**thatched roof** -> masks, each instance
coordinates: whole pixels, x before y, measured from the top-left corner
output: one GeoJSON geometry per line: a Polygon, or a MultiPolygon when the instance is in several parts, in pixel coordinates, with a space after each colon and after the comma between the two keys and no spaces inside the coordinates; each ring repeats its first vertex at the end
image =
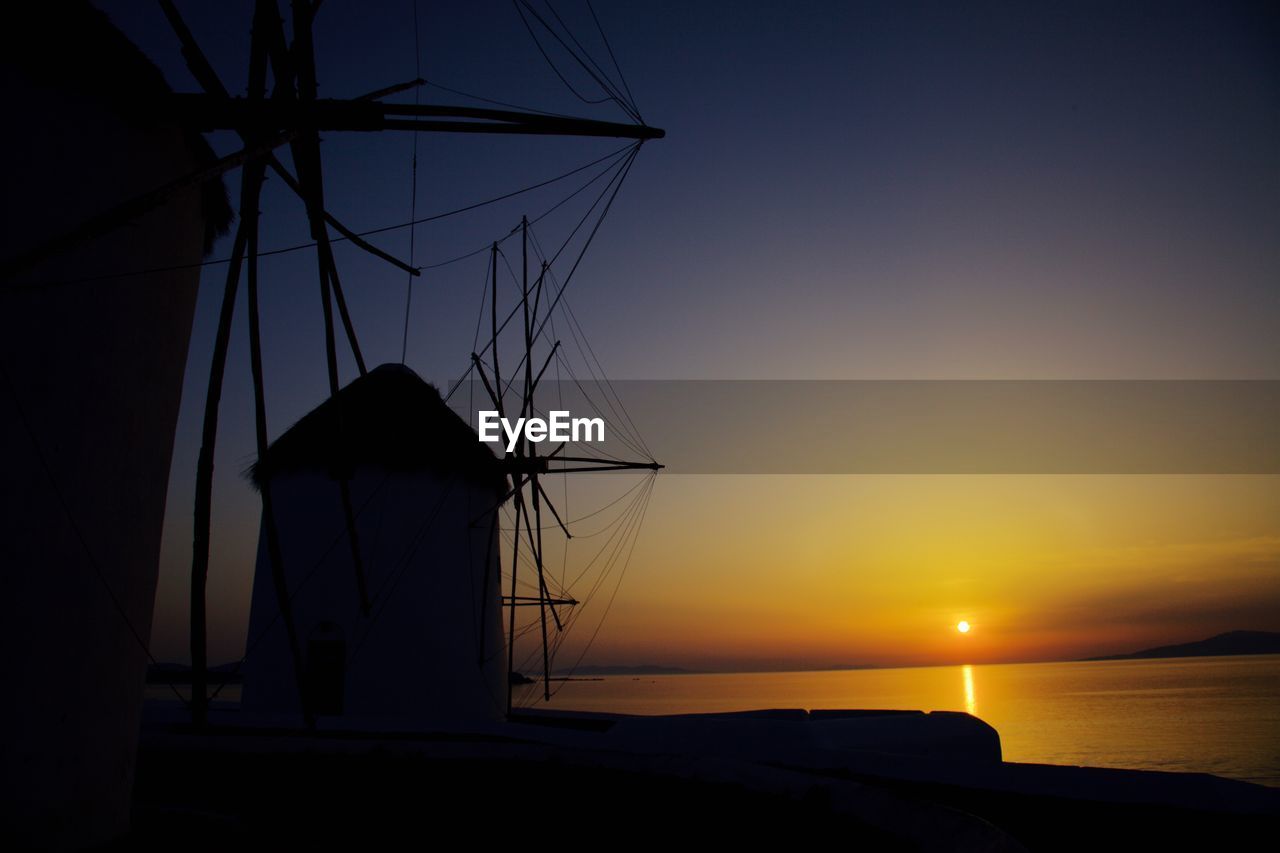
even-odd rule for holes
{"type": "Polygon", "coordinates": [[[350,474],[357,465],[369,465],[395,471],[425,471],[446,477],[457,477],[505,495],[508,481],[497,458],[463,419],[447,406],[437,389],[420,378],[412,369],[399,364],[384,364],[355,380],[304,417],[269,446],[265,454],[248,472],[255,485],[276,474],[305,470],[321,470],[335,475],[350,474]]]}
{"type": "MultiPolygon", "coordinates": [[[[0,29],[0,62],[32,80],[35,85],[55,87],[108,104],[125,120],[136,127],[154,127],[172,123],[155,105],[172,92],[159,69],[104,14],[84,0],[26,3],[0,29]]],[[[228,231],[233,215],[222,179],[213,178],[201,184],[201,195],[205,253],[210,252],[217,237],[228,231]]],[[[212,163],[217,157],[202,135],[196,130],[184,129],[182,138],[197,167],[212,163]]]]}

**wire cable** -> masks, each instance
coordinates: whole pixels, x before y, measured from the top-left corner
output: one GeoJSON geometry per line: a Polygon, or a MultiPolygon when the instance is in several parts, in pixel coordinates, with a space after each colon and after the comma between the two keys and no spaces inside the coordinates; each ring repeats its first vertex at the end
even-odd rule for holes
{"type": "Polygon", "coordinates": [[[599,75],[596,81],[602,87],[621,102],[625,102],[629,114],[639,122],[638,113],[629,99],[624,99],[619,88],[586,48],[576,37],[549,0],[543,0],[545,6],[558,23],[564,32],[599,75]]]}
{"type": "MultiPolygon", "coordinates": [[[[606,161],[614,161],[598,175],[568,197],[572,198],[607,173],[640,143],[630,142],[612,152],[564,173],[517,190],[447,211],[418,219],[356,233],[356,237],[366,237],[398,230],[464,213],[534,191],[568,178],[606,161]]],[[[220,258],[191,263],[163,266],[48,282],[41,282],[0,288],[0,292],[37,289],[198,268],[230,263],[232,258],[220,258]]],[[[258,252],[258,258],[285,254],[316,247],[317,242],[309,242],[258,252]]],[[[470,257],[490,247],[487,243],[482,249],[441,262],[422,266],[418,269],[431,269],[445,266],[470,257]]],[[[567,199],[562,199],[534,220],[545,217],[564,203],[567,199]]],[[[330,244],[348,240],[343,236],[330,237],[330,244]]]]}
{"type": "Polygon", "coordinates": [[[586,0],[586,4],[616,71],[623,88],[628,96],[629,102],[642,122],[643,120],[633,95],[612,48],[608,38],[597,16],[590,0],[586,0]]]}
{"type": "MultiPolygon", "coordinates": [[[[590,215],[613,187],[613,194],[610,198],[610,205],[619,187],[618,176],[623,174],[628,164],[632,162],[642,143],[634,143],[630,148],[631,153],[618,162],[623,164],[609,181],[595,201],[583,216],[557,252],[557,258],[590,215]]],[[[449,393],[444,399],[446,403],[451,399],[453,395],[474,369],[474,363],[470,361],[459,378],[453,384],[449,393]]],[[[521,305],[517,304],[508,313],[498,328],[499,336],[519,311],[521,305]]],[[[482,357],[494,346],[494,341],[490,341],[476,354],[482,357]]],[[[520,226],[516,226],[507,236],[496,242],[500,245],[520,230],[520,226]]],[[[491,248],[492,243],[469,254],[474,255],[491,248]]],[[[578,257],[579,262],[590,243],[589,239],[578,257]]],[[[592,232],[592,237],[599,228],[599,220],[592,232]]],[[[517,373],[523,364],[522,360],[516,369],[517,373]]],[[[608,170],[615,168],[619,164],[612,164],[608,170]]],[[[609,211],[607,206],[601,218],[609,211]]],[[[537,334],[541,335],[541,327],[537,334]]]]}
{"type": "Polygon", "coordinates": [[[540,53],[556,75],[569,90],[584,103],[597,104],[611,101],[615,103],[634,121],[639,123],[639,119],[632,107],[616,95],[610,87],[595,73],[526,0],[513,0],[516,10],[540,53]],[[579,65],[605,93],[605,97],[600,99],[591,99],[586,97],[573,86],[550,58],[537,37],[524,14],[525,9],[561,46],[579,65]]]}
{"type": "Polygon", "coordinates": [[[439,90],[470,99],[493,105],[559,118],[575,118],[566,114],[543,110],[522,105],[502,101],[485,97],[454,88],[429,80],[424,80],[425,84],[439,90]]]}

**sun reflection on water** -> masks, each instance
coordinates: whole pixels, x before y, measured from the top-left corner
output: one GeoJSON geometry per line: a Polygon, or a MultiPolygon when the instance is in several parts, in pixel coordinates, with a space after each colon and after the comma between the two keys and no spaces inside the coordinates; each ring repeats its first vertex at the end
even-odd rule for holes
{"type": "Polygon", "coordinates": [[[973,673],[973,667],[967,664],[962,666],[965,700],[965,710],[971,715],[976,716],[976,700],[973,673]]]}

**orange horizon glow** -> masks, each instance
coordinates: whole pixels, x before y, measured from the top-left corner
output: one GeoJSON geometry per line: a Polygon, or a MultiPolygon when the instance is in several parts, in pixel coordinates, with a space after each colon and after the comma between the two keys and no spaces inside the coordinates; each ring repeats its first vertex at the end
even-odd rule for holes
{"type": "MultiPolygon", "coordinates": [[[[1077,659],[1195,640],[1233,629],[1280,630],[1280,481],[1274,476],[702,476],[661,476],[625,580],[584,664],[656,664],[711,671],[729,671],[985,664],[1077,659]]],[[[210,576],[212,661],[233,660],[243,654],[253,538],[241,543],[224,541],[218,555],[245,554],[210,576]]],[[[158,595],[156,637],[178,657],[186,647],[186,587],[176,583],[158,595]]],[[[600,484],[598,494],[575,495],[576,506],[602,505],[633,482],[621,476],[600,484]]],[[[590,558],[593,539],[572,543],[569,562],[590,558]]],[[[581,648],[571,641],[557,659],[566,667],[576,660],[581,648]]],[[[190,555],[180,550],[171,558],[180,564],[190,555]]],[[[559,566],[560,554],[551,552],[548,563],[559,566]]],[[[600,610],[583,617],[592,627],[600,610]]]]}
{"type": "Polygon", "coordinates": [[[633,569],[589,658],[600,663],[653,663],[709,669],[951,665],[1077,659],[1195,640],[1233,629],[1280,630],[1280,502],[1275,477],[1160,476],[738,477],[670,477],[662,481],[633,569]]]}

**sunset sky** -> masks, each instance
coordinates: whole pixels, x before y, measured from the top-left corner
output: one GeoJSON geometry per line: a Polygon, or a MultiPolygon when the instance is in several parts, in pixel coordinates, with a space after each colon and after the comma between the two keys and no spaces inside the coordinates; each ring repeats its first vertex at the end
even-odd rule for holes
{"type": "MultiPolygon", "coordinates": [[[[613,378],[650,379],[1280,379],[1280,20],[1268,3],[621,3],[594,4],[644,119],[669,135],[646,145],[572,285],[572,307],[613,378]]],[[[721,669],[1046,660],[1116,652],[1238,629],[1280,630],[1280,476],[660,475],[627,577],[586,661],[721,669]]],[[[621,121],[618,109],[578,102],[545,65],[510,2],[421,2],[421,72],[428,80],[504,102],[621,121]]],[[[219,447],[210,592],[212,662],[243,654],[259,504],[240,473],[255,454],[244,327],[233,341],[219,447]]],[[[443,211],[549,178],[618,149],[618,141],[425,135],[419,139],[418,214],[443,211]]],[[[159,660],[185,659],[191,508],[200,416],[224,266],[210,266],[203,279],[175,451],[152,643],[159,660]]],[[[262,261],[270,430],[276,436],[327,395],[314,257],[301,251],[262,261]]],[[[316,20],[321,96],[352,96],[415,77],[412,4],[330,2],[316,20]]],[[[327,133],[324,148],[328,208],[357,231],[409,219],[410,136],[327,133]]],[[[482,255],[428,272],[415,285],[407,363],[425,377],[444,383],[467,367],[486,260],[482,255]]],[[[337,258],[369,363],[399,360],[405,301],[404,274],[343,244],[337,258]]],[[[481,247],[566,194],[557,186],[416,230],[416,262],[429,265],[481,247]]],[[[231,91],[244,90],[251,3],[178,4],[231,91]]],[[[182,92],[196,89],[154,4],[98,2],[182,92]]],[[[307,242],[301,206],[275,181],[264,196],[264,249],[307,242]]],[[[591,50],[603,52],[585,3],[563,0],[555,7],[591,50]]],[[[621,477],[586,487],[576,506],[606,502],[630,484],[621,477]]],[[[538,226],[543,242],[558,242],[576,215],[570,207],[538,226]]],[[[382,235],[377,244],[407,258],[408,232],[382,235]]],[[[423,102],[465,102],[426,87],[423,102]]],[[[225,133],[212,135],[220,154],[238,147],[225,133]]]]}

